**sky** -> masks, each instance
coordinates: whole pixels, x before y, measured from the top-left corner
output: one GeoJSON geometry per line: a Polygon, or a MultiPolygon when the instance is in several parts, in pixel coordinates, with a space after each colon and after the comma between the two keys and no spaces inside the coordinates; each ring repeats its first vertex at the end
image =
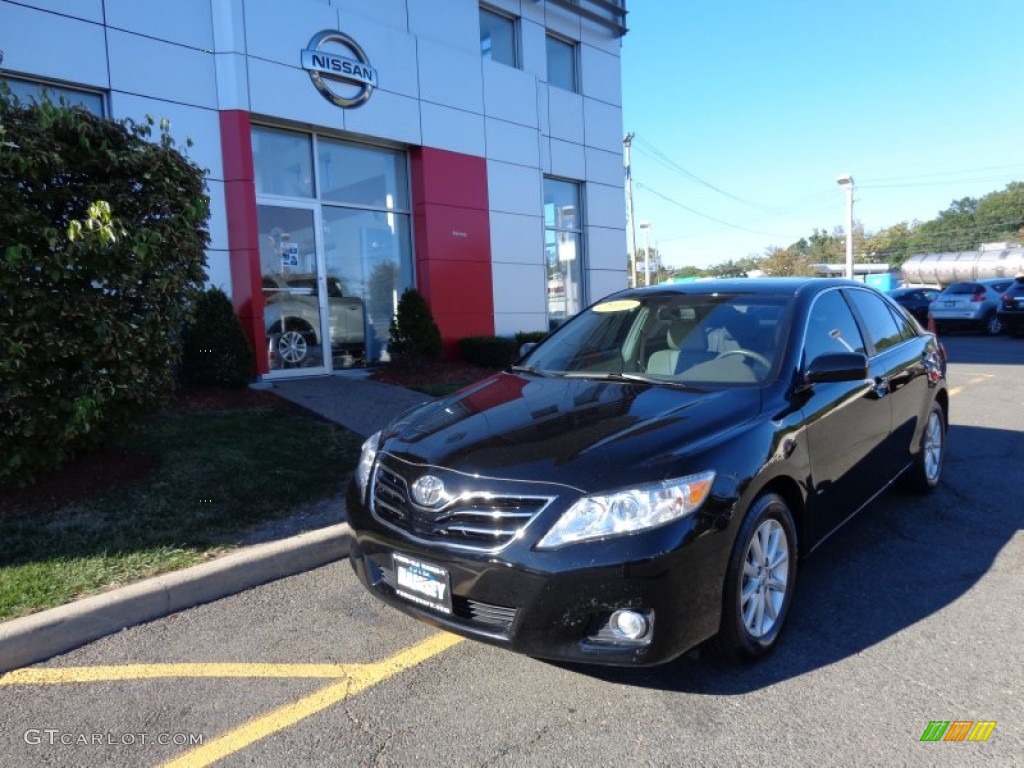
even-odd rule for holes
{"type": "Polygon", "coordinates": [[[1024,50],[1019,42],[1024,25],[1024,0],[628,0],[627,34],[622,43],[624,131],[633,132],[632,169],[637,248],[644,248],[646,234],[667,265],[704,267],[790,245],[818,228],[830,232],[846,223],[846,193],[835,180],[846,173],[854,178],[854,216],[869,234],[903,221],[929,221],[962,197],[981,197],[1024,177],[1024,50]]]}

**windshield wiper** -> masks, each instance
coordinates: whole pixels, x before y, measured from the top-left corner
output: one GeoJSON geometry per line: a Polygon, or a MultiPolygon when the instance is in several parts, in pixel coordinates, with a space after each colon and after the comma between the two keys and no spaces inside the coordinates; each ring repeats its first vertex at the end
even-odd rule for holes
{"type": "Polygon", "coordinates": [[[506,369],[513,372],[522,372],[541,377],[552,377],[556,374],[550,372],[544,371],[531,366],[513,365],[506,369]]]}
{"type": "Polygon", "coordinates": [[[681,389],[694,389],[689,385],[677,380],[654,378],[640,374],[617,372],[565,372],[563,377],[615,381],[621,381],[644,384],[648,386],[666,386],[681,389]]]}

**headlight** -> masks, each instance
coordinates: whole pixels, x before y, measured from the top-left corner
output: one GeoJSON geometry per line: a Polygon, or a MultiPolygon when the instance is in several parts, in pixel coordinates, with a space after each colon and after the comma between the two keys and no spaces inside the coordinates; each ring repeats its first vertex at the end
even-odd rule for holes
{"type": "Polygon", "coordinates": [[[709,494],[715,475],[714,470],[604,495],[593,495],[582,498],[563,514],[536,546],[541,549],[551,549],[578,542],[627,534],[656,527],[693,513],[699,508],[709,494]]]}
{"type": "Polygon", "coordinates": [[[365,440],[361,447],[361,452],[355,475],[357,483],[361,496],[365,497],[370,475],[376,456],[378,448],[380,435],[380,430],[365,440]]]}

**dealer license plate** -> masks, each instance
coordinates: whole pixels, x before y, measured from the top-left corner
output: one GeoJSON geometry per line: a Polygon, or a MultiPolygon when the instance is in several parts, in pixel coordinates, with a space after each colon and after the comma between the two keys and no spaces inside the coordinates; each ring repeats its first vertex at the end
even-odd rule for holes
{"type": "Polygon", "coordinates": [[[396,582],[395,591],[400,597],[422,606],[447,614],[452,614],[449,575],[446,569],[393,552],[392,559],[396,582]]]}

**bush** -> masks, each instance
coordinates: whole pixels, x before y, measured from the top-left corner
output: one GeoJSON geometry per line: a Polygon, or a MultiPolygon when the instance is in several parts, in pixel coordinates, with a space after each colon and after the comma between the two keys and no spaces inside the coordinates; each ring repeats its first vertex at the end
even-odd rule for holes
{"type": "Polygon", "coordinates": [[[25,107],[5,91],[0,96],[0,322],[0,484],[25,485],[41,471],[57,466],[83,447],[121,428],[165,401],[173,390],[172,370],[180,355],[180,330],[188,318],[188,310],[204,280],[207,208],[203,171],[176,151],[164,122],[157,143],[148,142],[154,123],[116,122],[44,101],[25,107]]]}
{"type": "Polygon", "coordinates": [[[543,340],[548,335],[547,332],[541,331],[520,331],[515,334],[515,339],[517,346],[517,351],[524,343],[537,343],[543,340]]]}
{"type": "Polygon", "coordinates": [[[399,301],[396,315],[390,327],[390,337],[388,351],[393,361],[400,365],[413,365],[419,363],[438,360],[442,352],[442,341],[439,329],[423,296],[415,289],[411,288],[404,291],[399,301]]]}
{"type": "Polygon", "coordinates": [[[189,385],[210,386],[244,387],[251,381],[254,368],[253,353],[229,298],[222,290],[214,288],[199,295],[193,309],[193,319],[184,329],[182,335],[182,354],[181,376],[182,382],[189,385]]]}
{"type": "Polygon", "coordinates": [[[499,369],[507,367],[517,359],[519,346],[514,338],[506,337],[481,336],[463,338],[459,342],[460,355],[464,361],[481,367],[499,369]]]}

